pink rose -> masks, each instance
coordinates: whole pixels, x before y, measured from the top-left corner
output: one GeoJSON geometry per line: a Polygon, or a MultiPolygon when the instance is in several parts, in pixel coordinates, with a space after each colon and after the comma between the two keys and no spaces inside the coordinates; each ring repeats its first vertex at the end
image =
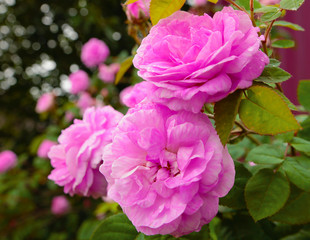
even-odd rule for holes
{"type": "Polygon", "coordinates": [[[98,75],[101,80],[106,83],[110,83],[114,81],[115,80],[115,76],[118,71],[119,71],[120,65],[121,64],[115,63],[114,63],[110,65],[101,64],[99,67],[99,71],[98,75]]]}
{"type": "Polygon", "coordinates": [[[65,196],[57,196],[52,199],[51,210],[51,212],[55,215],[63,215],[67,213],[70,209],[70,204],[66,198],[65,196]]]}
{"type": "Polygon", "coordinates": [[[17,157],[15,153],[9,150],[5,150],[0,153],[0,173],[3,173],[15,167],[17,163],[17,157]]]}
{"type": "Polygon", "coordinates": [[[37,113],[41,113],[49,111],[54,107],[55,101],[55,97],[53,93],[45,93],[38,99],[35,110],[37,113]]]}
{"type": "Polygon", "coordinates": [[[98,39],[94,38],[91,38],[88,42],[83,45],[81,53],[81,59],[84,64],[88,67],[93,67],[98,66],[98,65],[106,60],[110,53],[108,46],[102,41],[98,39]]]}
{"type": "Polygon", "coordinates": [[[96,105],[96,100],[92,98],[90,94],[86,92],[82,92],[79,97],[77,104],[77,105],[80,109],[82,114],[84,113],[87,108],[91,107],[96,105]]]}
{"type": "Polygon", "coordinates": [[[268,57],[259,50],[261,40],[257,33],[260,29],[253,27],[250,19],[247,14],[241,11],[234,10],[230,7],[225,7],[222,11],[215,13],[213,18],[206,14],[202,17],[185,12],[179,11],[167,18],[161,20],[151,29],[150,33],[142,42],[133,61],[135,67],[139,69],[138,75],[156,86],[157,90],[151,93],[152,100],[166,105],[173,110],[179,110],[183,109],[195,112],[199,112],[205,102],[212,102],[219,101],[238,88],[244,89],[252,85],[253,80],[261,74],[265,66],[269,61],[268,57]]]}
{"type": "Polygon", "coordinates": [[[58,139],[59,145],[52,147],[48,154],[49,158],[51,159],[51,163],[54,168],[48,178],[60,186],[64,186],[64,192],[72,195],[77,194],[85,196],[92,196],[95,198],[104,196],[106,193],[106,181],[104,177],[99,171],[99,165],[101,161],[104,146],[111,142],[112,138],[112,134],[117,124],[123,115],[109,106],[100,108],[88,108],[85,112],[82,120],[75,119],[73,124],[62,132],[58,139]]]}
{"type": "Polygon", "coordinates": [[[133,107],[137,104],[144,100],[146,98],[147,98],[150,93],[152,93],[153,87],[153,85],[147,82],[143,81],[143,82],[137,84],[133,86],[130,86],[124,89],[120,94],[120,100],[122,104],[127,106],[128,107],[133,107]]]}
{"type": "Polygon", "coordinates": [[[89,78],[86,72],[82,70],[79,70],[75,72],[70,74],[69,77],[69,79],[71,83],[71,91],[69,91],[73,94],[76,94],[82,91],[84,91],[89,87],[90,83],[89,78]]]}
{"type": "Polygon", "coordinates": [[[46,158],[48,157],[48,153],[52,146],[56,145],[57,143],[53,141],[46,139],[47,140],[43,140],[38,149],[37,154],[38,156],[42,158],[46,158]]]}
{"type": "Polygon", "coordinates": [[[263,5],[272,5],[279,4],[281,0],[259,0],[259,2],[263,5]]]}
{"type": "Polygon", "coordinates": [[[139,0],[135,2],[127,5],[126,8],[126,12],[127,18],[131,21],[133,21],[134,19],[145,18],[149,18],[150,0],[139,0]]]}
{"type": "Polygon", "coordinates": [[[159,234],[170,234],[177,237],[195,231],[199,231],[203,225],[208,223],[218,212],[219,197],[225,196],[233,186],[235,173],[233,161],[228,152],[222,145],[218,136],[207,116],[201,113],[196,114],[186,111],[172,112],[168,108],[150,103],[145,104],[139,104],[134,108],[130,109],[120,122],[114,133],[112,143],[104,147],[103,162],[100,169],[108,181],[108,196],[119,203],[125,213],[138,230],[148,235],[159,234]]]}

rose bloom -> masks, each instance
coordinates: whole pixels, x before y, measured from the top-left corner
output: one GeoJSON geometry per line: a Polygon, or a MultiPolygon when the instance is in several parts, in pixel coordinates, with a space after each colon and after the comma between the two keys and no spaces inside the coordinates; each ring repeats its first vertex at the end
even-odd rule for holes
{"type": "Polygon", "coordinates": [[[87,108],[91,107],[96,105],[96,101],[90,94],[86,92],[82,92],[79,97],[78,102],[77,100],[77,105],[80,109],[82,111],[79,111],[83,114],[87,108]]]}
{"type": "Polygon", "coordinates": [[[133,21],[134,19],[145,18],[149,18],[150,0],[139,0],[135,2],[127,5],[126,8],[126,12],[127,18],[131,21],[133,21]]]}
{"type": "Polygon", "coordinates": [[[143,100],[148,97],[148,96],[152,91],[154,87],[153,86],[153,85],[145,81],[142,82],[137,84],[133,86],[130,86],[122,90],[122,91],[120,94],[120,102],[128,107],[133,107],[137,104],[141,102],[143,100]]]}
{"type": "Polygon", "coordinates": [[[120,65],[121,64],[115,63],[114,63],[110,65],[101,64],[99,67],[99,71],[98,75],[101,80],[106,83],[110,83],[114,81],[115,80],[115,76],[118,71],[119,71],[120,65]]]}
{"type": "Polygon", "coordinates": [[[90,83],[90,81],[88,75],[85,71],[81,70],[79,70],[75,72],[70,74],[69,77],[69,79],[71,83],[71,88],[70,92],[73,94],[76,94],[80,92],[84,91],[89,87],[90,83]]]}
{"type": "Polygon", "coordinates": [[[64,196],[57,196],[52,199],[51,210],[51,212],[55,215],[62,215],[67,213],[70,209],[70,204],[66,197],[64,196]]]}
{"type": "Polygon", "coordinates": [[[0,153],[0,173],[3,173],[7,171],[16,166],[17,162],[17,157],[15,153],[9,150],[5,150],[0,153]]]}
{"type": "Polygon", "coordinates": [[[55,97],[53,93],[45,93],[38,99],[35,110],[37,113],[41,113],[50,111],[54,106],[55,102],[55,97]]]}
{"type": "Polygon", "coordinates": [[[106,181],[104,177],[99,171],[99,165],[101,161],[104,146],[111,142],[112,138],[112,134],[117,124],[123,115],[109,106],[99,108],[88,108],[85,112],[82,120],[75,119],[73,124],[63,131],[62,132],[58,139],[59,144],[51,148],[48,155],[54,168],[48,178],[60,186],[64,186],[64,192],[70,194],[71,196],[75,194],[86,196],[91,196],[95,198],[104,196],[106,193],[106,181]]]}
{"type": "Polygon", "coordinates": [[[259,0],[259,2],[263,5],[273,5],[281,3],[280,2],[280,0],[259,0]]]}
{"type": "Polygon", "coordinates": [[[96,38],[91,38],[88,42],[83,45],[81,53],[81,59],[84,64],[88,67],[93,67],[98,66],[98,65],[106,60],[110,53],[108,46],[102,41],[96,38]]]}
{"type": "Polygon", "coordinates": [[[112,143],[105,147],[102,164],[100,170],[105,176],[108,182],[108,196],[119,203],[125,213],[138,230],[148,235],[161,234],[170,234],[177,237],[195,231],[199,231],[204,224],[209,223],[218,211],[219,197],[225,196],[233,185],[235,172],[233,161],[228,152],[222,145],[216,132],[208,118],[205,114],[185,111],[173,112],[163,106],[147,103],[138,105],[128,111],[115,130],[112,143]]]}
{"type": "Polygon", "coordinates": [[[46,158],[48,157],[48,153],[52,146],[56,145],[57,143],[53,141],[46,139],[47,140],[43,140],[38,149],[37,154],[38,156],[42,158],[46,158]]]}
{"type": "Polygon", "coordinates": [[[259,28],[254,28],[248,15],[241,11],[234,10],[230,7],[226,7],[221,11],[216,13],[212,19],[209,15],[199,16],[185,12],[179,11],[167,18],[161,20],[151,29],[150,33],[142,42],[133,61],[135,67],[139,69],[138,75],[147,81],[153,83],[158,89],[150,94],[154,101],[165,104],[173,110],[183,109],[195,112],[199,112],[205,102],[215,102],[224,98],[230,93],[239,88],[244,89],[252,85],[253,80],[261,74],[265,65],[269,63],[268,57],[259,50],[261,40],[258,35],[259,28]]]}

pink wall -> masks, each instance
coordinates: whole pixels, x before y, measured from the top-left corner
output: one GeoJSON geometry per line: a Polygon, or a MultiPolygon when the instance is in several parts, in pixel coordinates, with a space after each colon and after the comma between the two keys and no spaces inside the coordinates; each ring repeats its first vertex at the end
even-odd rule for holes
{"type": "Polygon", "coordinates": [[[281,67],[293,75],[293,77],[287,81],[282,84],[284,90],[286,95],[290,98],[293,103],[297,103],[297,96],[296,98],[298,81],[304,79],[310,79],[310,20],[309,16],[310,12],[310,1],[306,0],[302,7],[297,11],[288,11],[285,20],[301,25],[305,30],[304,32],[296,31],[291,31],[292,35],[296,41],[296,47],[291,49],[284,49],[280,51],[281,59],[282,63],[281,67]]]}

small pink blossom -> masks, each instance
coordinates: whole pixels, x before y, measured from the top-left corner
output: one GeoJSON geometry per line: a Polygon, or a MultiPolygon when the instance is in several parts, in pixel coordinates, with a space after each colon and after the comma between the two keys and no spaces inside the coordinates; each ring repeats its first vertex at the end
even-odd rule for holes
{"type": "Polygon", "coordinates": [[[55,95],[52,93],[44,93],[38,100],[35,109],[37,113],[41,113],[50,111],[54,106],[55,102],[55,95]]]}
{"type": "Polygon", "coordinates": [[[69,91],[73,94],[76,94],[82,91],[84,91],[89,87],[90,83],[89,77],[88,76],[86,72],[82,70],[79,70],[75,72],[70,74],[69,77],[69,79],[71,83],[71,91],[69,91]]]}
{"type": "Polygon", "coordinates": [[[108,182],[108,196],[119,203],[125,213],[138,230],[148,235],[161,234],[169,234],[178,237],[194,231],[199,231],[203,225],[209,223],[218,212],[219,198],[225,196],[233,186],[235,173],[233,161],[228,152],[227,148],[223,147],[216,132],[207,116],[201,113],[196,114],[186,111],[172,112],[168,108],[150,103],[135,105],[137,106],[130,109],[117,126],[113,136],[113,141],[104,148],[103,163],[100,168],[108,182]]]}
{"type": "Polygon", "coordinates": [[[51,210],[51,212],[55,215],[63,215],[69,212],[70,208],[70,204],[66,197],[64,196],[57,196],[52,199],[51,210]]]}
{"type": "Polygon", "coordinates": [[[133,107],[137,104],[141,102],[146,98],[152,93],[153,87],[149,82],[144,81],[132,86],[130,86],[122,90],[122,91],[120,94],[120,100],[122,104],[127,106],[128,107],[133,107]]]}
{"type": "Polygon", "coordinates": [[[81,59],[84,64],[88,67],[93,67],[98,66],[98,65],[106,60],[110,53],[108,46],[102,41],[96,38],[91,38],[88,42],[83,45],[81,55],[81,59]]]}
{"type": "Polygon", "coordinates": [[[77,105],[80,109],[82,114],[84,113],[87,108],[91,107],[96,105],[96,100],[93,98],[92,97],[88,92],[82,92],[79,96],[79,98],[77,102],[77,105]]]}
{"type": "Polygon", "coordinates": [[[151,29],[150,33],[142,42],[133,61],[134,66],[139,69],[138,75],[155,86],[155,90],[149,94],[153,101],[164,104],[174,111],[183,109],[199,113],[204,103],[219,101],[235,90],[247,88],[252,85],[254,79],[262,73],[265,65],[269,63],[269,59],[263,52],[259,50],[261,42],[258,34],[259,28],[252,27],[252,22],[247,14],[241,11],[234,10],[230,7],[225,7],[222,11],[216,12],[212,19],[209,15],[200,16],[181,11],[175,13],[169,17],[161,20],[151,29]]]}
{"type": "Polygon", "coordinates": [[[99,71],[98,75],[100,79],[104,82],[109,83],[113,82],[115,80],[115,76],[118,71],[119,71],[120,65],[121,64],[115,63],[114,63],[110,65],[101,64],[99,67],[99,71]]]}
{"type": "Polygon", "coordinates": [[[135,2],[127,5],[126,8],[126,12],[127,18],[131,21],[135,20],[133,19],[147,18],[149,17],[150,5],[150,0],[139,0],[135,2]]]}
{"type": "Polygon", "coordinates": [[[38,156],[42,158],[46,158],[48,157],[48,153],[52,146],[56,145],[57,143],[53,141],[46,139],[47,140],[43,140],[38,149],[37,154],[38,156]]]}
{"type": "Polygon", "coordinates": [[[105,196],[106,194],[106,181],[104,177],[99,171],[104,146],[112,141],[112,134],[117,124],[123,115],[109,106],[100,108],[88,108],[85,112],[82,120],[75,119],[73,124],[63,131],[62,132],[58,139],[59,144],[51,148],[48,154],[54,169],[48,177],[58,185],[64,187],[64,192],[70,194],[71,196],[75,194],[86,196],[91,196],[95,198],[105,196]]]}
{"type": "Polygon", "coordinates": [[[3,173],[15,167],[17,163],[17,157],[15,153],[9,150],[5,150],[0,153],[0,173],[3,173]]]}

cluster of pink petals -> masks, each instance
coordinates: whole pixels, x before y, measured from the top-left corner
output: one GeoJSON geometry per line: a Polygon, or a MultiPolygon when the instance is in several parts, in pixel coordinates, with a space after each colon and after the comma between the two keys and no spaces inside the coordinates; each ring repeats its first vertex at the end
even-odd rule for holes
{"type": "Polygon", "coordinates": [[[16,166],[17,162],[17,157],[15,153],[9,150],[5,150],[0,153],[0,173],[3,173],[7,171],[16,166]]]}
{"type": "Polygon", "coordinates": [[[265,65],[269,63],[268,57],[259,50],[261,40],[257,33],[260,29],[253,27],[250,19],[247,14],[241,11],[234,10],[230,7],[226,7],[221,11],[216,13],[212,19],[209,15],[198,16],[180,10],[169,17],[161,20],[151,29],[150,33],[142,42],[133,61],[135,67],[139,69],[138,75],[155,86],[155,90],[151,93],[152,101],[164,104],[174,111],[183,109],[195,112],[199,112],[205,102],[214,102],[222,99],[235,90],[247,88],[252,85],[253,80],[261,74],[265,65]]]}
{"type": "Polygon", "coordinates": [[[139,0],[135,2],[127,5],[126,12],[127,18],[132,21],[135,19],[143,18],[147,18],[149,17],[150,5],[151,0],[139,0]]]}
{"type": "Polygon", "coordinates": [[[70,209],[70,204],[66,197],[64,196],[57,196],[52,199],[51,210],[51,212],[55,215],[62,215],[67,213],[70,209]]]}
{"type": "Polygon", "coordinates": [[[50,111],[54,106],[55,102],[55,95],[52,93],[45,93],[38,99],[35,110],[37,113],[41,113],[50,111]]]}
{"type": "Polygon", "coordinates": [[[216,132],[206,115],[184,111],[174,112],[165,107],[151,103],[143,103],[131,108],[118,125],[114,133],[113,142],[105,147],[102,164],[100,170],[105,176],[108,182],[108,196],[119,203],[125,213],[138,230],[148,235],[159,234],[170,234],[177,237],[195,231],[199,231],[203,225],[211,221],[218,211],[219,197],[226,195],[233,185],[235,172],[233,161],[228,152],[222,145],[216,132]]]}
{"type": "Polygon", "coordinates": [[[53,141],[46,139],[47,140],[43,140],[40,145],[37,152],[37,155],[42,158],[46,158],[48,157],[48,153],[52,146],[56,145],[57,143],[53,141]]]}
{"type": "Polygon", "coordinates": [[[49,158],[51,159],[51,163],[54,168],[48,178],[57,184],[64,187],[64,192],[70,194],[71,196],[75,194],[86,196],[91,196],[95,198],[104,196],[106,193],[106,181],[104,177],[99,171],[99,165],[101,161],[104,146],[111,142],[112,138],[112,134],[117,124],[123,115],[109,106],[99,108],[88,108],[85,112],[82,120],[75,119],[73,124],[62,132],[58,139],[59,145],[52,147],[48,154],[49,158]]]}
{"type": "Polygon", "coordinates": [[[69,76],[70,84],[71,82],[71,87],[70,91],[72,94],[76,94],[80,92],[84,91],[89,87],[90,83],[90,81],[88,75],[85,71],[81,70],[79,70],[75,72],[70,74],[69,76]]]}
{"type": "Polygon", "coordinates": [[[133,107],[137,104],[141,102],[149,96],[153,89],[154,88],[153,85],[145,81],[142,82],[137,84],[133,86],[130,86],[124,89],[120,94],[120,100],[122,104],[127,106],[128,107],[133,107]]]}
{"type": "Polygon", "coordinates": [[[120,64],[116,63],[114,63],[110,65],[101,64],[99,67],[99,71],[98,75],[101,80],[106,83],[110,83],[114,81],[115,80],[115,76],[117,72],[118,72],[120,68],[120,64]]]}
{"type": "Polygon", "coordinates": [[[81,53],[81,59],[84,64],[88,67],[93,67],[98,66],[98,65],[106,60],[110,53],[108,46],[102,41],[96,38],[91,38],[88,42],[83,45],[81,53]]]}
{"type": "Polygon", "coordinates": [[[259,2],[263,5],[272,5],[279,4],[281,0],[259,0],[259,2]]]}
{"type": "Polygon", "coordinates": [[[82,92],[79,96],[79,98],[77,102],[77,105],[80,109],[82,114],[84,113],[87,108],[91,107],[96,105],[96,100],[93,98],[92,97],[88,92],[82,92]]]}

